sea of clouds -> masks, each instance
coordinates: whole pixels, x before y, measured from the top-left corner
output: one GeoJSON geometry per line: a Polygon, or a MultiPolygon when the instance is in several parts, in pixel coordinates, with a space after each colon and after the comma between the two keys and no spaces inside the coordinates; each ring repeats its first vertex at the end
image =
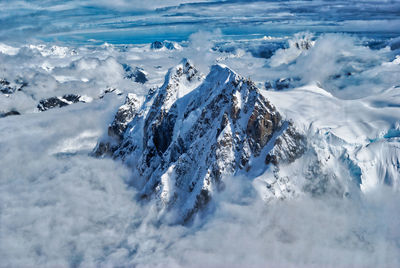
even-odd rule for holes
{"type": "Polygon", "coordinates": [[[109,45],[89,47],[66,47],[61,54],[46,52],[52,45],[41,47],[23,46],[0,53],[2,76],[11,79],[23,73],[29,85],[22,91],[9,96],[1,96],[1,107],[18,108],[24,115],[2,118],[0,124],[0,256],[2,267],[39,266],[123,266],[131,264],[140,267],[168,266],[255,267],[339,267],[393,267],[400,264],[399,199],[398,192],[386,186],[377,187],[374,191],[344,199],[330,196],[315,197],[305,194],[294,199],[265,202],[257,193],[251,180],[241,177],[225,178],[226,189],[215,197],[207,215],[196,219],[192,226],[171,226],[159,219],[155,204],[138,202],[135,189],[128,186],[131,179],[129,169],[117,160],[92,158],[90,153],[101,136],[105,135],[116,109],[123,101],[123,96],[109,94],[90,103],[81,103],[40,113],[34,107],[41,98],[70,93],[88,94],[94,98],[109,86],[118,87],[125,93],[130,92],[145,96],[147,87],[123,78],[122,63],[143,67],[149,74],[149,85],[160,85],[167,68],[174,65],[183,57],[189,57],[206,74],[211,63],[222,62],[259,82],[293,74],[300,77],[299,84],[318,81],[333,93],[358,96],[372,94],[395,84],[400,68],[396,56],[397,51],[390,48],[391,41],[378,51],[362,45],[362,40],[344,35],[324,35],[317,38],[308,33],[298,34],[268,59],[253,57],[251,53],[239,48],[232,53],[221,53],[212,49],[215,45],[214,39],[220,39],[219,32],[197,32],[181,51],[151,51],[148,46],[116,47],[109,45]],[[353,77],[341,78],[344,88],[339,89],[331,77],[354,65],[359,66],[353,77]],[[298,40],[315,39],[315,46],[307,51],[295,51],[291,43],[298,40]]]}
{"type": "Polygon", "coordinates": [[[129,169],[119,162],[108,159],[98,159],[88,156],[97,139],[106,128],[107,117],[115,108],[115,102],[107,100],[100,103],[76,105],[52,111],[2,119],[0,130],[2,136],[0,144],[1,161],[0,178],[0,249],[1,267],[54,266],[84,267],[102,265],[111,267],[133,265],[140,267],[244,267],[395,267],[400,264],[399,195],[390,188],[383,186],[360,196],[344,199],[330,196],[312,197],[307,194],[294,199],[265,202],[257,193],[251,180],[241,177],[225,178],[226,189],[215,197],[209,215],[196,220],[191,226],[171,226],[159,219],[156,207],[151,202],[144,204],[137,201],[135,189],[128,187],[126,182],[130,177],[129,169]]]}
{"type": "MultiPolygon", "coordinates": [[[[23,115],[0,118],[0,267],[91,267],[95,266],[184,267],[394,267],[400,266],[400,199],[398,188],[381,185],[366,193],[354,192],[347,199],[328,194],[316,197],[305,192],[292,199],[265,201],[251,179],[238,176],[224,178],[226,189],[214,197],[208,212],[194,220],[190,226],[170,225],[160,219],[155,203],[138,201],[135,189],[129,186],[132,179],[130,169],[121,162],[107,158],[97,159],[90,155],[98,140],[107,133],[107,127],[128,92],[144,97],[150,88],[160,86],[168,69],[187,57],[206,75],[210,65],[217,63],[226,64],[242,75],[251,78],[262,88],[266,81],[292,77],[296,87],[316,83],[339,99],[357,99],[379,94],[392,87],[400,86],[400,41],[397,37],[382,37],[378,32],[397,31],[398,19],[394,14],[399,11],[398,1],[368,1],[356,1],[342,14],[346,20],[331,19],[338,23],[335,27],[361,30],[369,27],[375,35],[358,36],[346,34],[314,34],[309,32],[256,39],[227,40],[225,30],[198,31],[182,43],[182,49],[155,51],[148,45],[130,45],[92,44],[86,40],[84,45],[66,42],[45,43],[37,39],[78,30],[92,33],[102,27],[89,28],[91,18],[115,28],[114,17],[122,14],[134,22],[151,19],[151,23],[163,23],[173,20],[174,16],[165,16],[167,21],[160,22],[161,14],[176,14],[176,25],[184,24],[180,18],[209,16],[214,21],[230,23],[230,15],[221,13],[220,5],[242,17],[243,21],[251,19],[258,25],[257,15],[284,6],[281,16],[290,17],[290,12],[300,12],[305,3],[308,8],[304,15],[311,19],[326,17],[345,3],[341,1],[299,1],[295,3],[270,1],[226,1],[222,3],[207,1],[197,4],[175,1],[134,2],[143,8],[136,14],[131,1],[1,1],[0,48],[0,77],[12,81],[22,77],[28,84],[23,90],[10,95],[0,94],[0,113],[16,109],[23,115]],[[94,99],[89,103],[80,103],[40,113],[35,107],[41,99],[68,93],[86,95],[94,99]],[[144,85],[125,79],[123,64],[143,68],[148,74],[149,81],[144,85]],[[348,20],[361,7],[372,16],[348,20]],[[309,50],[298,50],[296,43],[309,40],[313,45],[309,50]],[[107,88],[118,88],[123,94],[108,94],[100,98],[107,88]],[[71,14],[79,10],[75,24],[71,24],[71,14]]],[[[391,105],[400,105],[400,100],[392,99],[391,105]]]]}
{"type": "Polygon", "coordinates": [[[45,40],[80,43],[94,42],[135,43],[149,43],[155,38],[179,40],[187,39],[189,35],[200,30],[211,31],[215,29],[221,29],[224,35],[233,37],[248,36],[262,36],[267,32],[273,35],[292,34],[296,32],[307,30],[320,33],[342,31],[340,32],[390,35],[399,34],[400,22],[398,15],[400,11],[399,0],[363,0],[351,1],[335,0],[331,1],[319,0],[308,1],[244,0],[226,0],[222,1],[210,0],[191,1],[187,0],[139,1],[118,0],[114,1],[71,0],[65,1],[48,0],[44,1],[4,0],[0,2],[0,41],[7,42],[23,42],[29,40],[45,40]]]}

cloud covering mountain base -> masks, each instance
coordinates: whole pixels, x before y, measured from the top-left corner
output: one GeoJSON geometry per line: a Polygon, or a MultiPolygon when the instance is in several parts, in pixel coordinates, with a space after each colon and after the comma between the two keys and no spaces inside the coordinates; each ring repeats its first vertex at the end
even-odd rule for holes
{"type": "MultiPolygon", "coordinates": [[[[212,267],[311,267],[345,267],[352,266],[375,267],[394,267],[400,264],[398,252],[400,244],[398,195],[384,186],[359,197],[345,199],[328,197],[314,198],[307,196],[289,200],[277,200],[266,204],[257,194],[252,182],[246,178],[236,177],[223,179],[228,187],[215,197],[213,212],[205,218],[197,219],[192,226],[171,226],[159,220],[156,208],[151,203],[144,205],[134,200],[135,190],[127,187],[124,182],[129,176],[129,169],[110,159],[96,159],[83,155],[37,155],[37,147],[51,140],[42,138],[47,132],[47,116],[31,125],[26,125],[30,130],[19,136],[18,146],[13,147],[13,143],[2,144],[1,152],[3,156],[1,173],[0,248],[1,266],[68,266],[72,267],[134,265],[141,267],[198,267],[206,265],[212,267]],[[29,145],[24,140],[40,140],[29,145]],[[16,174],[16,166],[25,167],[16,174]]],[[[65,135],[61,129],[53,134],[58,137],[65,135]]],[[[57,116],[54,120],[57,125],[63,120],[57,116]]],[[[79,125],[88,124],[85,119],[80,119],[79,125]]],[[[5,127],[14,130],[12,126],[5,127]]]]}
{"type": "Polygon", "coordinates": [[[17,89],[10,93],[0,93],[0,112],[17,111],[22,115],[8,116],[0,119],[0,267],[40,266],[87,267],[95,266],[182,267],[400,267],[400,213],[398,148],[399,138],[399,52],[396,39],[362,38],[340,34],[325,34],[317,37],[310,33],[301,33],[291,37],[274,37],[252,40],[221,40],[221,33],[217,31],[210,33],[200,31],[173,50],[154,50],[147,45],[116,45],[86,46],[43,44],[0,45],[0,77],[10,82],[4,86],[17,89]],[[205,213],[199,214],[190,225],[170,225],[160,217],[157,205],[152,201],[145,202],[137,198],[137,190],[132,186],[132,168],[118,160],[91,157],[91,153],[98,141],[107,136],[107,128],[128,93],[135,93],[140,100],[157,90],[169,68],[176,65],[184,57],[191,59],[201,72],[208,73],[210,65],[221,63],[254,80],[264,96],[273,103],[286,119],[292,119],[298,129],[308,135],[310,148],[305,157],[292,165],[253,176],[236,175],[223,178],[225,189],[215,195],[205,213]],[[314,192],[298,184],[290,195],[265,196],[266,183],[276,175],[289,180],[294,186],[307,174],[310,162],[319,164],[321,177],[330,183],[315,181],[314,192]],[[37,106],[41,99],[72,94],[84,95],[87,101],[39,112],[37,106]],[[137,67],[144,71],[147,80],[143,85],[128,78],[124,66],[137,67]],[[381,45],[377,48],[370,44],[377,39],[381,45]],[[342,187],[337,195],[336,181],[342,187]],[[26,82],[20,91],[16,88],[26,82]]]}

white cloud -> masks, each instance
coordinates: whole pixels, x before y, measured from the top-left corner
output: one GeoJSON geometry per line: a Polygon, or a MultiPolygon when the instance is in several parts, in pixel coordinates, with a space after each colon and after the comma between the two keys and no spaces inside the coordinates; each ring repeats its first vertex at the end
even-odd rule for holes
{"type": "Polygon", "coordinates": [[[189,0],[157,0],[149,1],[127,0],[119,0],[113,1],[101,0],[99,1],[86,1],[84,5],[89,5],[100,6],[113,9],[122,10],[133,10],[150,9],[154,9],[174,6],[178,6],[182,4],[189,3],[194,3],[215,2],[212,0],[197,0],[193,1],[189,0]]]}
{"type": "MultiPolygon", "coordinates": [[[[241,73],[254,77],[260,82],[269,79],[295,75],[302,79],[300,84],[317,80],[330,86],[331,76],[349,66],[361,68],[355,76],[363,88],[376,86],[383,87],[395,85],[400,66],[394,61],[396,52],[386,48],[374,51],[360,45],[359,40],[342,35],[326,35],[316,38],[315,46],[307,52],[303,52],[282,66],[271,68],[266,64],[267,60],[254,58],[248,53],[220,53],[210,50],[221,34],[216,32],[198,32],[190,37],[188,46],[178,51],[151,51],[145,46],[76,48],[78,54],[54,55],[41,53],[35,48],[23,47],[14,55],[0,54],[0,75],[12,79],[23,73],[31,86],[11,97],[0,96],[0,106],[12,108],[15,104],[23,107],[24,116],[0,118],[0,252],[1,266],[99,266],[136,265],[140,267],[169,266],[176,267],[205,266],[308,267],[312,265],[328,267],[340,266],[385,267],[399,267],[400,224],[398,192],[383,187],[362,195],[346,199],[314,198],[304,195],[296,199],[265,203],[258,195],[251,181],[243,177],[225,178],[226,190],[215,196],[211,214],[188,227],[168,225],[161,221],[151,202],[146,205],[135,198],[136,191],[125,184],[131,176],[130,169],[118,161],[91,158],[88,154],[99,137],[106,134],[107,127],[123,98],[110,95],[89,104],[78,104],[41,113],[32,113],[39,98],[71,92],[95,96],[112,83],[124,92],[135,92],[142,96],[149,87],[160,85],[167,69],[180,61],[183,56],[190,58],[206,73],[209,65],[219,60],[241,73]],[[122,78],[121,62],[142,67],[149,73],[149,85],[142,86],[122,78]],[[60,75],[68,76],[73,80],[65,83],[55,80],[60,75]],[[46,69],[40,68],[45,63],[53,68],[46,69]]],[[[346,91],[356,90],[351,77],[341,77],[346,91]]]]}
{"type": "Polygon", "coordinates": [[[129,29],[133,35],[137,30],[156,35],[161,33],[176,38],[187,37],[192,33],[201,29],[211,31],[218,27],[231,34],[258,34],[262,35],[281,31],[288,32],[309,30],[321,32],[328,31],[367,32],[398,33],[399,23],[397,16],[399,6],[396,1],[351,1],[352,5],[343,0],[327,1],[229,1],[211,1],[205,0],[191,1],[187,0],[179,1],[174,0],[140,1],[117,0],[113,1],[102,0],[98,1],[87,0],[81,1],[74,0],[66,1],[7,1],[0,2],[0,41],[24,41],[28,38],[55,38],[61,36],[65,39],[78,41],[74,38],[98,39],[99,35],[104,40],[121,42],[126,39],[122,37],[115,39],[117,30],[124,36],[129,29]]]}

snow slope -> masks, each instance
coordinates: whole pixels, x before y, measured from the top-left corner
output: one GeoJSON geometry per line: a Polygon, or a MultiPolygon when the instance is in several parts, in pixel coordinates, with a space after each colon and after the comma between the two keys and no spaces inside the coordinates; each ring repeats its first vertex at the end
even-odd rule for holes
{"type": "Polygon", "coordinates": [[[335,97],[323,89],[315,85],[310,85],[294,89],[288,92],[263,92],[285,115],[293,119],[295,125],[306,132],[312,147],[316,150],[320,163],[339,177],[348,177],[353,179],[360,187],[362,191],[369,191],[382,184],[387,184],[395,189],[399,188],[399,138],[398,131],[400,119],[399,108],[391,104],[396,98],[397,90],[393,87],[375,95],[365,98],[353,100],[342,100],[335,97]]]}

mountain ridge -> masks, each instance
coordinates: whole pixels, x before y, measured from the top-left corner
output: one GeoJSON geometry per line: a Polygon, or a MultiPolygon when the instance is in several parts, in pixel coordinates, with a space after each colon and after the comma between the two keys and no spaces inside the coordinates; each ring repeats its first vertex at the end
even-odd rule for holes
{"type": "Polygon", "coordinates": [[[233,175],[239,170],[249,171],[255,169],[265,170],[270,166],[275,166],[282,162],[292,162],[305,151],[306,138],[296,130],[291,122],[285,120],[271,103],[261,95],[260,91],[252,81],[239,75],[223,64],[212,65],[206,79],[189,60],[183,59],[179,65],[169,70],[162,85],[154,95],[142,102],[133,94],[128,95],[125,104],[121,106],[109,128],[109,138],[99,142],[94,152],[96,156],[110,155],[127,163],[133,170],[133,184],[140,189],[141,198],[157,197],[162,211],[174,210],[177,222],[187,222],[195,213],[204,208],[211,199],[214,192],[224,188],[223,176],[233,175]]]}

